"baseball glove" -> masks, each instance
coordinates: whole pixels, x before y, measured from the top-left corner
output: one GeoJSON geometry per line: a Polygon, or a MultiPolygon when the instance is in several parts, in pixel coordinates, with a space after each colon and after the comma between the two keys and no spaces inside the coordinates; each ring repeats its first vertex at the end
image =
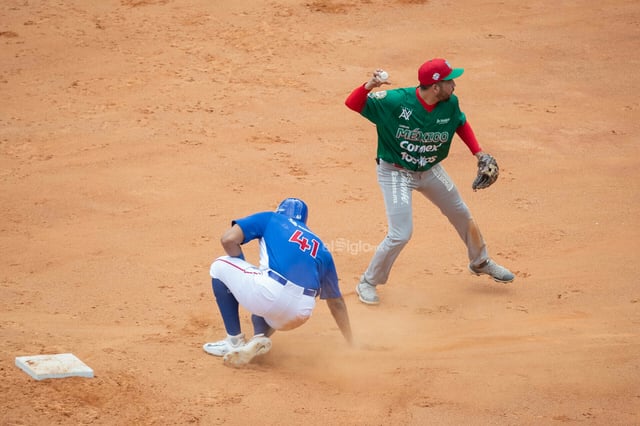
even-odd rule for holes
{"type": "Polygon", "coordinates": [[[478,170],[477,175],[472,184],[472,188],[475,192],[479,189],[484,189],[492,185],[498,179],[499,173],[499,167],[494,157],[489,154],[483,154],[478,160],[478,170]]]}

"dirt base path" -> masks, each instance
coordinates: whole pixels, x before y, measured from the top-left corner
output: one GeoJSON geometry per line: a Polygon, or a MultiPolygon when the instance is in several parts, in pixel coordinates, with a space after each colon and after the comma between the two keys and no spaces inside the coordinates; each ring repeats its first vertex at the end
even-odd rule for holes
{"type": "MultiPolygon", "coordinates": [[[[40,1],[6,0],[0,12],[0,389],[0,424],[186,424],[441,425],[640,424],[639,188],[640,2],[628,0],[605,0],[589,5],[559,1],[505,2],[390,0],[325,1],[179,0],[40,1]],[[416,196],[414,236],[398,260],[375,308],[359,303],[353,289],[387,227],[375,173],[375,128],[343,105],[345,97],[378,66],[390,72],[392,87],[417,85],[417,66],[430,57],[444,57],[465,70],[455,90],[483,148],[497,158],[503,173],[491,189],[471,192],[476,161],[457,137],[445,165],[480,225],[493,257],[518,274],[515,283],[505,286],[467,273],[465,249],[451,226],[429,202],[416,196]],[[323,302],[304,328],[274,335],[272,351],[245,370],[232,370],[202,351],[201,344],[225,336],[207,275],[210,262],[222,253],[218,238],[232,219],[274,207],[286,196],[299,196],[310,204],[310,226],[332,247],[358,345],[348,350],[323,302]],[[35,381],[14,365],[16,356],[72,352],[95,370],[95,377],[35,381]]],[[[257,260],[257,248],[248,247],[249,260],[257,260]]]]}

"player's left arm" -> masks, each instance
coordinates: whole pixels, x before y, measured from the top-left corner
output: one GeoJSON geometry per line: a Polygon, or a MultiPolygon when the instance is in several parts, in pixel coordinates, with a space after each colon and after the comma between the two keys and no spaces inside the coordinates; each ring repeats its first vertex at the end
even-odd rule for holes
{"type": "Polygon", "coordinates": [[[482,154],[483,152],[472,128],[467,119],[467,121],[456,129],[456,134],[460,137],[470,150],[472,154],[479,158],[479,154],[482,154]]]}
{"type": "Polygon", "coordinates": [[[474,191],[481,189],[487,188],[493,184],[498,179],[499,173],[499,167],[495,158],[482,150],[469,123],[465,119],[465,123],[457,128],[456,133],[461,137],[472,153],[478,160],[477,165],[478,169],[476,177],[472,183],[472,187],[474,191]]]}
{"type": "Polygon", "coordinates": [[[344,337],[350,345],[353,344],[352,332],[350,322],[346,305],[342,296],[337,298],[327,298],[326,302],[335,321],[344,337]]]}

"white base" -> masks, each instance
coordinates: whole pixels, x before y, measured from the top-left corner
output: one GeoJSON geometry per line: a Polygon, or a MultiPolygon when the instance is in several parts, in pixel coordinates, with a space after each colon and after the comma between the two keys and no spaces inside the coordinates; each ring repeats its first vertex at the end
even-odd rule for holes
{"type": "Polygon", "coordinates": [[[33,378],[39,380],[54,378],[60,378],[76,376],[93,378],[94,374],[92,369],[71,353],[63,354],[40,355],[16,357],[15,364],[33,378]]]}

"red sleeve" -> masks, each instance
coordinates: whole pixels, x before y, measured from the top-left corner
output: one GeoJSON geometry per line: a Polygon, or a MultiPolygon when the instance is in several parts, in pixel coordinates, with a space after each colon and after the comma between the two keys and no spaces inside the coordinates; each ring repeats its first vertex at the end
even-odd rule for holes
{"type": "Polygon", "coordinates": [[[468,147],[473,155],[474,155],[482,150],[470,125],[468,121],[466,122],[455,130],[458,135],[468,147]]]}
{"type": "Polygon", "coordinates": [[[345,101],[345,105],[349,108],[359,113],[362,111],[366,103],[367,98],[369,91],[364,87],[366,82],[352,91],[345,101]]]}

